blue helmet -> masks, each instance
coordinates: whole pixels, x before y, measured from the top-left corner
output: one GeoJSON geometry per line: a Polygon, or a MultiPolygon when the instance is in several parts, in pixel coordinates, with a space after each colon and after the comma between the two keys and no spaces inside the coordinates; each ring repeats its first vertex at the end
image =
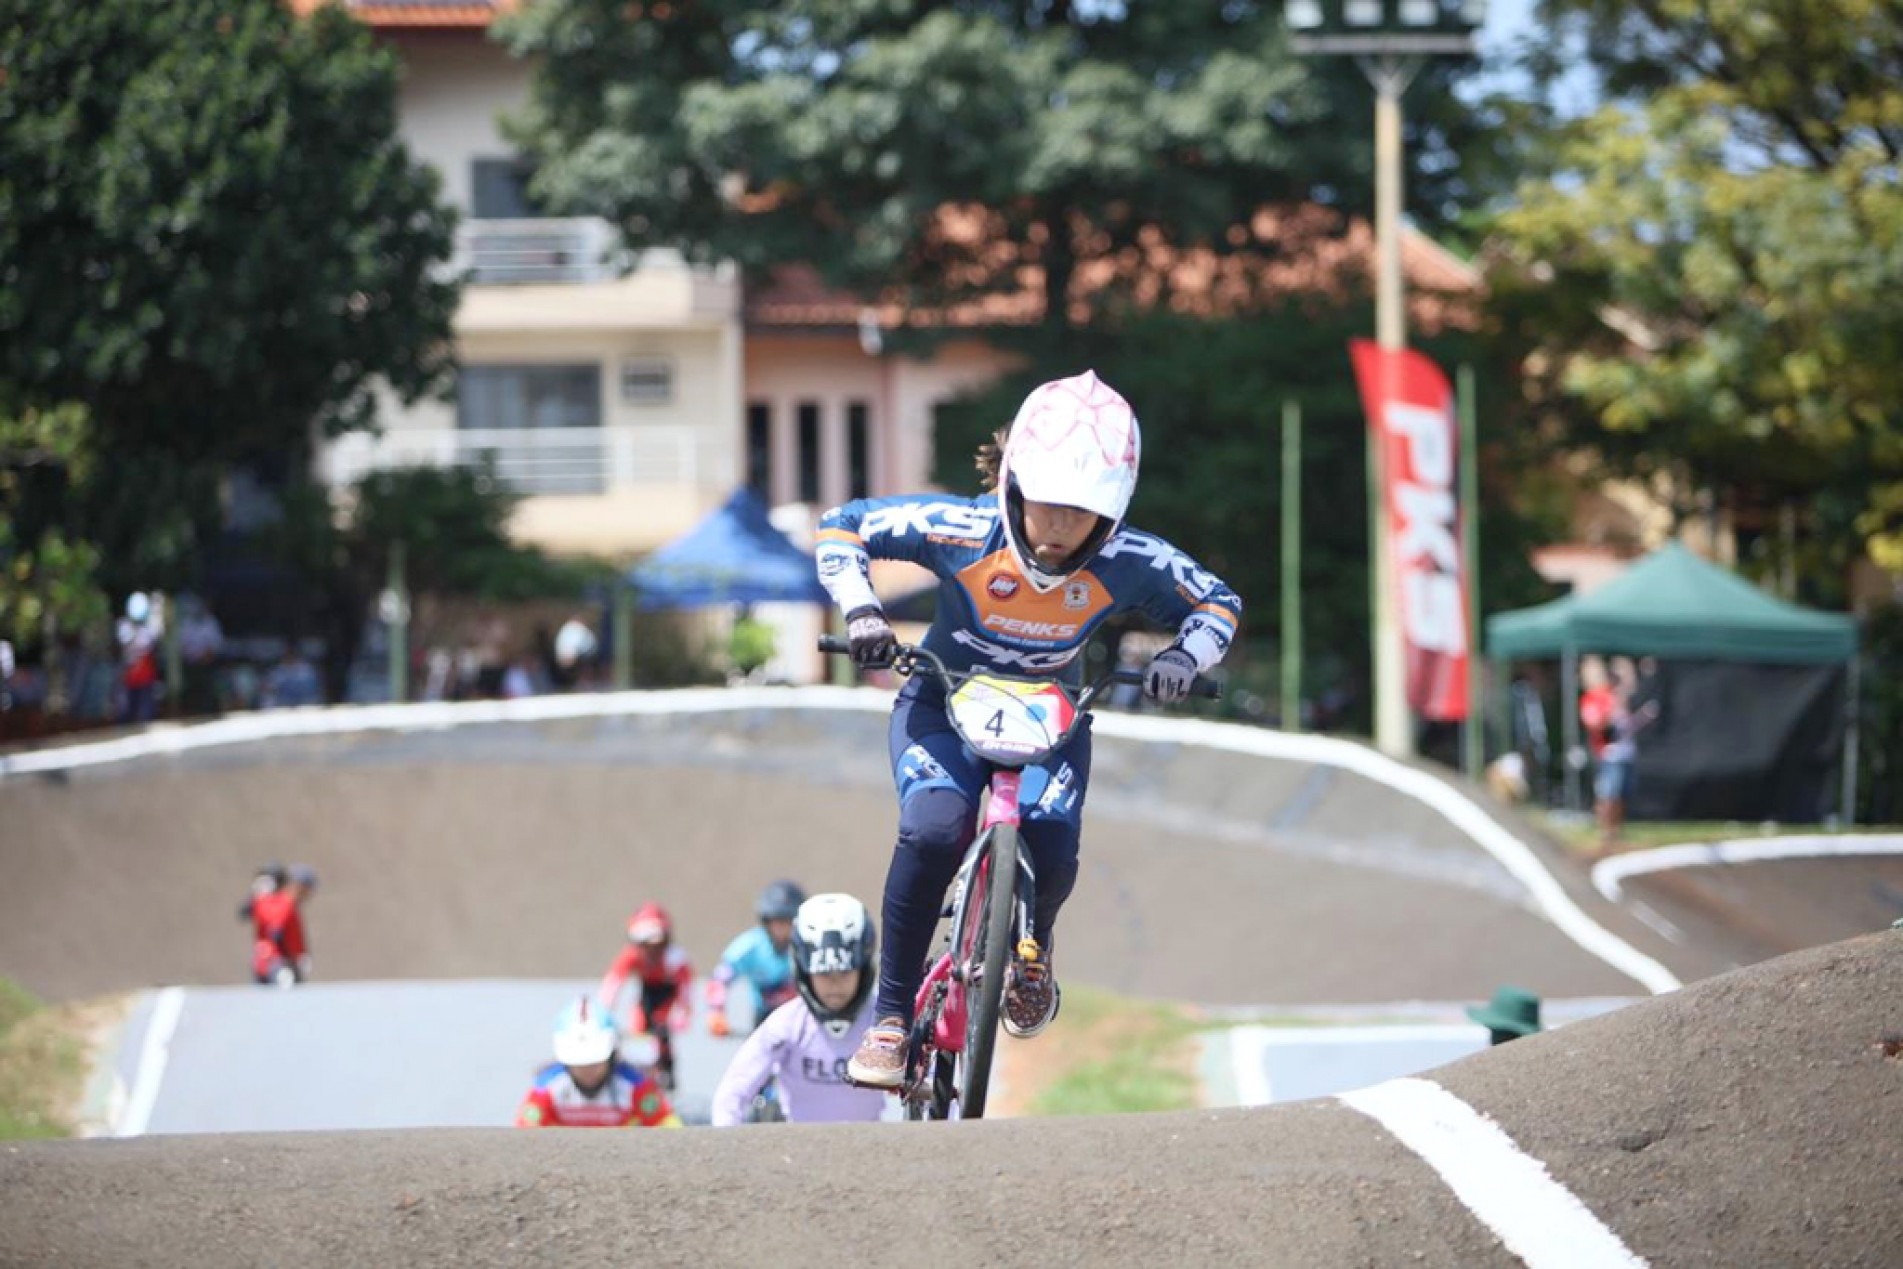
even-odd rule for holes
{"type": "Polygon", "coordinates": [[[761,921],[783,920],[792,921],[807,898],[806,894],[798,884],[790,880],[779,880],[768,885],[761,893],[756,902],[755,913],[761,921]]]}

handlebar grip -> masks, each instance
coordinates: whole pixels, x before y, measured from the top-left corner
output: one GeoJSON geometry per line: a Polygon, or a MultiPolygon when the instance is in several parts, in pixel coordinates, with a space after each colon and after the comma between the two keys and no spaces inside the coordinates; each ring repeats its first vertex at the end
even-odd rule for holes
{"type": "Polygon", "coordinates": [[[1192,684],[1189,696],[1210,699],[1220,699],[1222,695],[1222,684],[1216,680],[1199,676],[1192,684]]]}
{"type": "Polygon", "coordinates": [[[834,654],[850,654],[850,641],[840,636],[829,634],[824,634],[819,637],[817,644],[819,652],[834,654]]]}

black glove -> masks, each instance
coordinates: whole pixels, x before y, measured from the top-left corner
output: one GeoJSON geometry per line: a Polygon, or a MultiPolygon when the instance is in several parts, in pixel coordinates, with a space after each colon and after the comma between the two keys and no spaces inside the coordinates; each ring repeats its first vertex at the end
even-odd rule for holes
{"type": "Polygon", "coordinates": [[[897,635],[881,610],[876,607],[866,606],[847,613],[847,633],[851,658],[862,670],[888,667],[898,649],[897,635]]]}
{"type": "Polygon", "coordinates": [[[1144,684],[1146,693],[1156,700],[1168,703],[1181,701],[1187,696],[1198,673],[1197,662],[1188,652],[1178,646],[1171,646],[1156,654],[1146,669],[1144,684]]]}

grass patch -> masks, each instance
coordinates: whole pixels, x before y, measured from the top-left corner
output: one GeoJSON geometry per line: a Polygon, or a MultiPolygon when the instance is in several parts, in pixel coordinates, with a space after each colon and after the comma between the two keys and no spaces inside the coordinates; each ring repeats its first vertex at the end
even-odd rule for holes
{"type": "Polygon", "coordinates": [[[1060,1054],[1053,1054],[1054,1071],[1042,1083],[1029,1108],[1031,1114],[1053,1116],[1097,1115],[1189,1109],[1197,1105],[1196,1036],[1202,1026],[1187,1009],[1170,1005],[1125,999],[1103,991],[1080,986],[1065,990],[1059,1028],[1065,1039],[1060,1054]]]}
{"type": "Polygon", "coordinates": [[[77,1104],[85,1078],[85,1047],[71,1010],[47,1009],[29,993],[10,981],[0,977],[0,1139],[53,1138],[72,1136],[72,1126],[66,1121],[64,1108],[77,1104]]]}

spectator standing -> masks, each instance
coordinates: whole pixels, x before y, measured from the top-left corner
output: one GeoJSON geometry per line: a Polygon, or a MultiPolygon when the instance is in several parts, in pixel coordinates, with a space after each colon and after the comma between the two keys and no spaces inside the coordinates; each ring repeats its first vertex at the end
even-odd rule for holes
{"type": "Polygon", "coordinates": [[[156,708],[156,687],[159,675],[158,651],[163,632],[163,622],[146,592],[133,592],[126,601],[125,615],[117,625],[116,634],[119,651],[120,679],[123,692],[120,722],[147,723],[154,717],[156,708]]]}
{"type": "Polygon", "coordinates": [[[1630,663],[1626,661],[1614,678],[1607,739],[1599,752],[1594,781],[1595,815],[1600,831],[1600,852],[1607,853],[1617,849],[1621,840],[1627,802],[1632,789],[1637,751],[1636,734],[1659,715],[1657,700],[1650,700],[1634,709],[1633,700],[1637,685],[1630,663]]]}
{"type": "Polygon", "coordinates": [[[210,714],[218,711],[215,675],[217,662],[223,651],[224,637],[221,625],[205,604],[195,596],[181,596],[178,607],[180,618],[178,634],[180,654],[183,662],[183,681],[181,691],[181,710],[188,714],[210,714]]]}
{"type": "Polygon", "coordinates": [[[553,682],[558,691],[593,686],[595,660],[599,651],[599,641],[590,627],[578,616],[572,616],[558,629],[553,642],[553,682]]]}
{"type": "Polygon", "coordinates": [[[1604,662],[1598,656],[1587,656],[1580,661],[1581,695],[1578,704],[1579,717],[1591,757],[1596,763],[1608,740],[1613,717],[1618,702],[1614,687],[1604,662]]]}
{"type": "Polygon", "coordinates": [[[324,704],[322,686],[316,670],[293,641],[286,646],[281,661],[266,674],[260,692],[260,706],[265,707],[297,707],[324,704]]]}

